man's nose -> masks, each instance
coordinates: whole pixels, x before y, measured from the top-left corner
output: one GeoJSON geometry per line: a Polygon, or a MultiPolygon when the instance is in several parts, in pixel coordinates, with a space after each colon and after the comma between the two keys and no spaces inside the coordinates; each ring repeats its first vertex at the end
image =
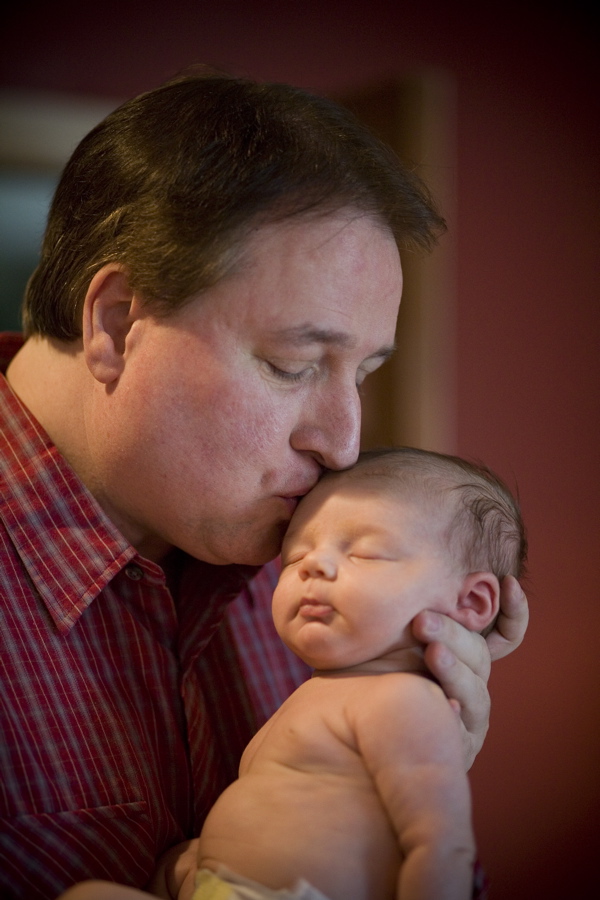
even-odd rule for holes
{"type": "Polygon", "coordinates": [[[296,451],[310,452],[322,467],[335,470],[347,468],[356,462],[360,447],[361,412],[360,401],[356,385],[329,390],[317,399],[313,398],[290,438],[291,444],[296,451]]]}

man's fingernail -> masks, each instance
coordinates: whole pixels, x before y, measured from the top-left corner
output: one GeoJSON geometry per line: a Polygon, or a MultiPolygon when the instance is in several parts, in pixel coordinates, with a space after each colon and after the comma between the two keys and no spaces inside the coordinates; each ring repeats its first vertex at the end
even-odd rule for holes
{"type": "Polygon", "coordinates": [[[429,611],[426,611],[425,628],[430,632],[435,632],[439,631],[440,625],[440,619],[438,615],[429,611]]]}
{"type": "Polygon", "coordinates": [[[449,667],[453,664],[455,660],[454,656],[448,648],[442,645],[438,652],[438,663],[442,665],[445,668],[449,667]]]}

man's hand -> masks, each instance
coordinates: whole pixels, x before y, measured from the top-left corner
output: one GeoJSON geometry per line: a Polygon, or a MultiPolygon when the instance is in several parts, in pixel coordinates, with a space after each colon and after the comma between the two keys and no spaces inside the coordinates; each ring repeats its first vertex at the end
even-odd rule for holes
{"type": "Polygon", "coordinates": [[[484,741],[489,725],[490,699],[487,687],[492,660],[499,659],[516,649],[524,638],[529,616],[526,598],[518,582],[508,575],[501,584],[500,613],[494,630],[484,640],[480,635],[470,632],[446,616],[429,611],[421,612],[413,622],[413,635],[425,645],[424,656],[427,666],[438,681],[462,720],[467,770],[471,766],[484,741]]]}
{"type": "Polygon", "coordinates": [[[197,846],[199,840],[195,839],[174,846],[161,857],[153,876],[146,888],[151,894],[164,900],[190,900],[194,890],[194,882],[196,870],[197,846]]]}
{"type": "Polygon", "coordinates": [[[529,610],[525,595],[516,579],[511,576],[506,576],[501,583],[500,612],[494,628],[487,637],[486,640],[493,662],[507,655],[519,646],[525,635],[529,619],[529,610]]]}

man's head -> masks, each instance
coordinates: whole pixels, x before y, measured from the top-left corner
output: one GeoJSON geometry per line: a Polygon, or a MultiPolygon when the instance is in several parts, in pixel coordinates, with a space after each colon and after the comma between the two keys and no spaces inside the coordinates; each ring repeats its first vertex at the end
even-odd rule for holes
{"type": "Polygon", "coordinates": [[[327,474],[301,503],[290,524],[282,550],[283,571],[273,601],[274,622],[284,641],[309,664],[318,668],[343,668],[382,658],[415,645],[409,623],[424,608],[447,614],[469,629],[487,632],[498,613],[499,579],[508,574],[521,575],[527,547],[518,506],[503,483],[487,469],[450,456],[405,448],[363,454],[351,470],[327,474]]]}
{"type": "MultiPolygon", "coordinates": [[[[122,533],[143,553],[159,559],[172,545],[213,563],[261,563],[275,556],[297,499],[314,485],[324,469],[347,468],[358,456],[360,421],[359,385],[392,351],[402,286],[399,246],[428,248],[443,225],[422,185],[375,139],[338,105],[285,85],[266,85],[212,73],[199,73],[178,79],[121,106],[83,140],[65,169],[51,209],[41,261],[28,286],[24,317],[29,336],[19,367],[54,372],[53,391],[26,374],[22,397],[122,533]]],[[[23,391],[24,383],[16,363],[10,369],[15,389],[23,391]]]]}
{"type": "Polygon", "coordinates": [[[170,313],[234,268],[240,250],[251,232],[262,225],[308,214],[325,215],[350,207],[377,219],[391,231],[399,247],[430,248],[444,226],[423,185],[349,113],[332,102],[286,85],[261,83],[202,70],[176,79],[119,107],[83,139],[66,166],[52,205],[40,264],[29,282],[24,309],[25,332],[71,341],[81,337],[81,312],[86,292],[94,275],[109,262],[122,265],[131,288],[160,314],[170,313]]]}
{"type": "MultiPolygon", "coordinates": [[[[300,217],[260,228],[249,238],[237,269],[168,316],[157,316],[131,290],[121,269],[105,265],[93,278],[84,303],[82,348],[74,353],[83,384],[85,415],[81,454],[94,468],[79,473],[123,534],[145,555],[155,555],[174,545],[209,563],[264,563],[279,553],[281,539],[298,499],[314,486],[323,470],[349,467],[358,456],[360,429],[360,383],[392,353],[403,279],[397,247],[389,231],[368,216],[348,210],[325,217],[300,217]]],[[[59,351],[59,362],[71,354],[59,351]]]]}

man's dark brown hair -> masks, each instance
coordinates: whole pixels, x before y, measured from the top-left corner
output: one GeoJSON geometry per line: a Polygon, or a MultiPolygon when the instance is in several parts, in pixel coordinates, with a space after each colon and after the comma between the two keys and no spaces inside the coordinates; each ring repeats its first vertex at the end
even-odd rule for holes
{"type": "Polygon", "coordinates": [[[202,69],[181,76],[118,107],[80,142],[65,168],[53,199],[39,265],[28,283],[24,306],[25,335],[39,334],[71,342],[81,335],[81,309],[90,280],[107,263],[121,263],[132,287],[159,314],[167,314],[228,273],[250,229],[295,216],[328,214],[348,207],[372,216],[390,229],[400,248],[430,249],[445,226],[422,182],[346,110],[327,99],[284,84],[267,84],[202,69]]]}

